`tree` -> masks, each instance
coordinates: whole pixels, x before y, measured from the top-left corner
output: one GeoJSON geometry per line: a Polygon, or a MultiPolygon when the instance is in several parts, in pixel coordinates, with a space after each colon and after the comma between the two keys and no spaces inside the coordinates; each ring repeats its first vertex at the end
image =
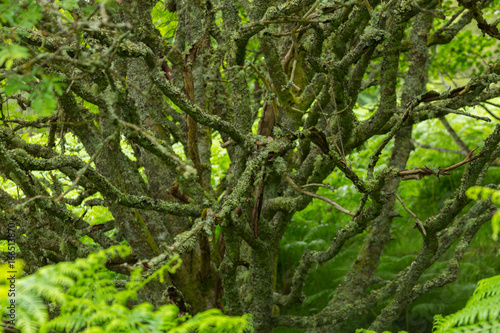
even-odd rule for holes
{"type": "Polygon", "coordinates": [[[1,235],[7,240],[15,232],[15,242],[30,274],[45,265],[74,259],[125,241],[133,250],[125,260],[109,259],[107,269],[129,275],[131,266],[144,267],[146,277],[177,253],[184,262],[175,275],[166,275],[167,283],[150,282],[139,298],[158,306],[168,301],[177,304],[182,312],[196,313],[217,307],[232,315],[252,314],[256,332],[271,332],[275,326],[333,332],[377,305],[385,304],[368,327],[376,332],[389,328],[403,310],[420,296],[454,281],[465,251],[481,226],[491,219],[497,207],[487,199],[471,203],[465,192],[472,186],[487,185],[493,176],[488,171],[491,166],[498,166],[500,126],[488,126],[480,148],[472,149],[459,137],[446,117],[451,113],[484,121],[498,120],[494,99],[500,95],[497,21],[489,24],[499,1],[459,1],[459,9],[450,2],[428,1],[286,1],[171,0],[162,2],[125,0],[107,1],[5,1],[2,8],[2,120],[0,131],[0,173],[5,182],[13,182],[15,191],[0,190],[1,235]],[[295,213],[308,207],[314,198],[322,200],[349,218],[322,249],[303,252],[285,294],[276,291],[277,263],[281,241],[295,213]],[[359,234],[363,244],[342,283],[321,310],[306,316],[278,314],[301,301],[311,267],[332,261],[359,234]],[[413,261],[388,280],[383,281],[375,274],[391,234],[397,200],[415,217],[422,244],[413,261]],[[411,160],[413,127],[439,118],[464,156],[445,166],[414,165],[411,160]],[[436,182],[452,173],[462,173],[460,182],[438,210],[421,222],[397,193],[400,184],[435,176],[436,182]],[[357,190],[355,209],[343,208],[318,189],[333,189],[324,180],[333,173],[348,180],[357,190]],[[349,156],[372,145],[364,170],[354,170],[349,156]],[[86,212],[105,206],[113,217],[101,224],[86,218],[86,212]],[[426,279],[423,273],[443,256],[448,256],[446,269],[438,276],[426,279]],[[448,88],[444,75],[452,76],[463,72],[470,78],[454,88],[448,88]],[[474,22],[484,36],[473,36],[479,47],[464,42],[473,38],[467,24],[474,22]],[[360,111],[370,97],[377,105],[369,115],[360,111]],[[427,90],[427,83],[441,77],[440,91],[427,90]],[[482,61],[459,58],[465,54],[473,53],[482,61]],[[42,142],[29,141],[34,133],[42,133],[42,142]],[[486,109],[488,117],[479,115],[475,105],[486,109]],[[379,163],[379,157],[388,155],[387,164],[379,163]]]}

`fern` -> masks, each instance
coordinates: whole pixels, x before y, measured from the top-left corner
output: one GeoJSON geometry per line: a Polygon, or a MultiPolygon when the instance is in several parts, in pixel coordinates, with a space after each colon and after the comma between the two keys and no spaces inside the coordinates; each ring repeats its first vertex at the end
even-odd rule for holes
{"type": "MultiPolygon", "coordinates": [[[[137,292],[150,281],[158,277],[162,278],[165,272],[174,273],[181,263],[180,257],[176,256],[152,275],[143,281],[140,270],[133,271],[125,289],[120,291],[116,288],[114,280],[115,275],[105,268],[104,264],[110,258],[127,256],[131,250],[125,246],[116,246],[90,255],[84,259],[79,259],[74,262],[65,262],[39,269],[35,274],[16,280],[15,312],[16,316],[15,327],[23,333],[48,332],[83,332],[87,333],[108,332],[201,332],[253,332],[249,315],[238,317],[225,316],[217,309],[212,309],[196,315],[179,317],[179,310],[174,304],[163,305],[154,310],[153,304],[143,303],[132,308],[126,307],[126,302],[137,297],[137,292]],[[60,312],[55,318],[49,319],[49,307],[59,308],[60,312]]],[[[6,283],[7,264],[0,267],[2,281],[0,287],[0,311],[5,314],[10,301],[7,297],[8,287],[6,283]]],[[[0,326],[0,332],[4,331],[0,326]]]]}
{"type": "Polygon", "coordinates": [[[434,325],[433,332],[438,333],[481,332],[500,332],[500,275],[491,278],[480,281],[476,290],[463,309],[455,313],[445,317],[437,315],[434,320],[434,325]]]}
{"type": "MultiPolygon", "coordinates": [[[[434,319],[434,325],[433,332],[440,333],[481,332],[500,332],[500,274],[493,277],[479,281],[478,286],[464,308],[457,312],[448,316],[436,315],[434,319]]],[[[467,195],[474,200],[483,199],[491,199],[493,203],[500,205],[500,191],[485,187],[473,187],[467,190],[467,195]]],[[[493,239],[497,239],[500,232],[500,211],[497,211],[492,220],[493,239]]]]}

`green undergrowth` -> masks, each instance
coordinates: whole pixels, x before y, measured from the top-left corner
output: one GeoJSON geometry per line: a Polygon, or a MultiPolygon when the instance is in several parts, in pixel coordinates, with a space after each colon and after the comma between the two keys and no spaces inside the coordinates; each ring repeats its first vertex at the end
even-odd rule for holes
{"type": "Polygon", "coordinates": [[[22,265],[21,261],[0,266],[0,309],[8,323],[12,324],[23,333],[48,332],[83,332],[88,333],[111,332],[168,332],[172,333],[195,332],[252,332],[251,316],[247,315],[240,317],[224,316],[219,309],[211,309],[195,315],[181,314],[177,306],[170,304],[162,305],[156,308],[151,303],[142,303],[132,307],[127,305],[129,301],[137,298],[137,292],[153,279],[159,279],[163,283],[163,277],[168,273],[173,274],[182,262],[177,255],[146,279],[142,277],[140,269],[134,269],[124,287],[117,288],[117,274],[106,269],[104,264],[110,259],[129,256],[130,248],[126,246],[113,246],[108,249],[93,253],[84,259],[42,267],[34,274],[21,278],[22,265]],[[8,265],[15,265],[17,273],[11,276],[12,267],[8,265]]]}
{"type": "MultiPolygon", "coordinates": [[[[433,319],[436,314],[449,315],[463,308],[474,291],[477,281],[500,274],[499,246],[491,236],[498,235],[500,224],[495,215],[492,223],[485,223],[473,240],[463,259],[459,276],[455,282],[421,296],[407,308],[393,325],[390,331],[431,332],[433,319]]],[[[295,214],[283,237],[278,264],[277,291],[285,294],[289,292],[294,272],[304,251],[327,249],[337,232],[350,221],[350,216],[342,213],[323,201],[314,199],[306,209],[295,214]]],[[[283,315],[314,315],[325,307],[355,260],[360,249],[365,232],[346,242],[337,256],[329,262],[312,267],[306,279],[304,291],[306,297],[303,303],[280,309],[283,315]]],[[[394,218],[391,230],[391,239],[386,244],[376,275],[383,280],[391,280],[414,260],[422,245],[422,237],[415,227],[415,219],[396,201],[395,210],[402,216],[394,218]]],[[[461,181],[463,166],[438,179],[433,177],[401,182],[398,193],[407,206],[423,221],[437,213],[454,194],[461,181]]],[[[336,170],[323,182],[336,188],[335,192],[325,188],[319,188],[318,194],[329,198],[348,210],[355,211],[358,207],[361,196],[349,180],[340,171],[336,170]]],[[[450,152],[442,152],[415,146],[408,163],[408,169],[428,166],[432,168],[451,166],[463,160],[464,156],[450,152]]],[[[491,126],[471,118],[452,115],[446,118],[461,137],[465,138],[469,148],[475,147],[491,133],[491,126]]],[[[459,150],[438,119],[429,124],[414,126],[414,141],[427,145],[453,150],[459,150]],[[433,131],[427,129],[432,125],[433,131]]],[[[347,157],[347,163],[361,178],[365,178],[369,158],[384,137],[380,136],[372,139],[347,157]]],[[[382,308],[388,305],[389,299],[358,318],[353,326],[345,327],[346,331],[353,331],[360,327],[368,327],[382,308]]],[[[421,281],[437,277],[447,265],[454,249],[453,247],[421,276],[421,281]]],[[[392,142],[383,151],[374,173],[380,172],[389,161],[392,142]]],[[[498,184],[500,174],[497,167],[487,174],[483,184],[498,184]]],[[[468,192],[473,199],[487,195],[492,196],[493,189],[472,189],[468,192]]],[[[304,332],[298,329],[279,328],[274,332],[304,332]]],[[[472,203],[463,210],[464,215],[472,203]]],[[[479,109],[473,112],[483,115],[479,109]]],[[[371,287],[376,288],[382,286],[376,284],[371,287]]]]}

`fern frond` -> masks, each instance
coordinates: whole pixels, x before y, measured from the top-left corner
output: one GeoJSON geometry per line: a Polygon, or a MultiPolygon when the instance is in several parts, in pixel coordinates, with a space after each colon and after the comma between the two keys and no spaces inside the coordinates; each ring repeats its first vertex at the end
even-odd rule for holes
{"type": "Polygon", "coordinates": [[[69,314],[60,316],[53,319],[41,327],[39,333],[45,333],[49,332],[53,330],[57,332],[63,332],[78,331],[86,326],[86,323],[83,317],[77,313],[69,314]]]}
{"type": "Polygon", "coordinates": [[[446,331],[446,333],[498,333],[500,330],[500,321],[495,321],[491,322],[487,321],[483,321],[474,324],[463,326],[462,326],[446,331]]]}
{"type": "Polygon", "coordinates": [[[169,331],[171,333],[185,333],[195,331],[201,333],[211,333],[215,332],[226,333],[234,333],[253,332],[253,329],[250,324],[250,316],[248,315],[241,317],[231,317],[223,315],[218,309],[211,309],[201,313],[199,313],[189,320],[183,323],[179,326],[169,331]]]}
{"type": "Polygon", "coordinates": [[[479,281],[478,286],[470,300],[472,303],[480,301],[485,298],[491,296],[500,294],[500,275],[498,275],[493,277],[479,281]]]}
{"type": "MultiPolygon", "coordinates": [[[[188,315],[178,318],[179,309],[174,305],[164,305],[155,310],[152,304],[143,303],[130,309],[126,305],[127,300],[137,298],[137,291],[150,280],[167,272],[173,273],[182,261],[175,255],[170,261],[151,276],[143,280],[139,269],[133,272],[125,290],[119,292],[113,280],[114,275],[105,268],[104,263],[111,257],[118,255],[128,255],[131,251],[123,245],[88,255],[87,259],[79,259],[74,262],[66,262],[41,268],[35,274],[18,280],[18,288],[19,294],[16,298],[16,326],[22,333],[67,332],[85,332],[89,333],[116,332],[138,333],[159,332],[252,332],[250,316],[236,317],[225,316],[218,310],[211,310],[198,314],[192,318],[188,315]],[[47,302],[59,307],[59,316],[49,321],[47,302]]],[[[5,310],[6,302],[0,301],[0,310],[5,310]]]]}
{"type": "Polygon", "coordinates": [[[115,318],[108,322],[104,327],[107,332],[130,332],[135,331],[134,322],[131,321],[126,318],[115,318]]]}
{"type": "Polygon", "coordinates": [[[22,332],[30,333],[34,333],[38,332],[38,328],[39,328],[41,323],[39,322],[37,317],[34,316],[27,311],[23,308],[17,308],[16,311],[16,327],[17,327],[22,330],[22,332]]]}
{"type": "Polygon", "coordinates": [[[496,276],[491,278],[480,281],[476,290],[463,309],[455,313],[445,317],[437,315],[434,320],[434,325],[433,332],[438,333],[469,332],[500,332],[500,276],[496,276]]]}
{"type": "Polygon", "coordinates": [[[104,333],[107,332],[102,329],[103,328],[97,327],[89,327],[82,331],[82,333],[104,333]]]}

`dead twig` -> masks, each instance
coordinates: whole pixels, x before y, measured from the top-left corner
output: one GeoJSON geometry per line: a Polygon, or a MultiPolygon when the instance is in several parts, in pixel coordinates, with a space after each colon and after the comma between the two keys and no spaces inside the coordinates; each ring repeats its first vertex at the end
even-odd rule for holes
{"type": "Polygon", "coordinates": [[[312,184],[307,184],[300,186],[303,188],[310,187],[314,186],[327,188],[331,190],[332,192],[336,190],[337,189],[333,186],[328,184],[316,183],[310,183],[312,184]]]}
{"type": "Polygon", "coordinates": [[[469,147],[464,143],[446,119],[445,117],[440,117],[439,119],[452,138],[465,154],[463,155],[467,155],[470,151],[469,147]]]}
{"type": "Polygon", "coordinates": [[[468,153],[464,152],[460,150],[454,150],[437,147],[432,146],[424,144],[417,142],[418,141],[411,140],[412,143],[423,148],[429,149],[441,152],[448,153],[461,154],[459,155],[467,156],[468,153]]]}
{"type": "Polygon", "coordinates": [[[478,146],[475,147],[475,148],[470,151],[470,152],[464,160],[458,163],[446,168],[440,168],[439,170],[439,174],[442,175],[446,175],[446,172],[450,171],[478,158],[483,154],[479,154],[475,156],[472,156],[473,152],[478,149],[478,146]]]}
{"type": "Polygon", "coordinates": [[[500,120],[500,117],[497,116],[490,111],[487,107],[482,104],[477,104],[480,106],[489,114],[493,117],[498,120],[500,120]]]}
{"type": "Polygon", "coordinates": [[[332,200],[312,192],[306,191],[294,183],[294,182],[289,175],[285,172],[284,174],[285,178],[290,185],[291,185],[294,190],[304,195],[310,196],[324,201],[330,204],[336,208],[338,210],[346,214],[351,216],[355,216],[355,213],[348,210],[342,207],[338,204],[332,200]]]}
{"type": "Polygon", "coordinates": [[[223,148],[227,148],[229,146],[234,144],[235,142],[235,141],[231,139],[225,142],[220,142],[220,147],[223,148]]]}
{"type": "Polygon", "coordinates": [[[478,120],[482,120],[487,122],[491,122],[491,119],[487,117],[485,117],[474,115],[464,111],[447,108],[432,105],[428,108],[438,111],[443,112],[452,113],[456,114],[473,118],[478,120]]]}
{"type": "Polygon", "coordinates": [[[402,205],[405,210],[413,216],[416,220],[417,221],[416,224],[419,228],[424,237],[428,236],[427,235],[425,228],[423,224],[419,219],[416,214],[411,211],[404,203],[400,196],[397,194],[395,194],[395,196],[402,205]]]}
{"type": "Polygon", "coordinates": [[[397,174],[402,177],[402,180],[407,180],[414,179],[419,180],[426,176],[435,175],[438,179],[442,175],[449,175],[449,171],[453,170],[482,156],[482,153],[478,154],[479,155],[472,156],[473,152],[479,147],[475,147],[466,157],[465,159],[460,162],[448,167],[444,168],[440,168],[430,169],[427,165],[423,168],[419,168],[410,170],[402,170],[397,174]]]}

